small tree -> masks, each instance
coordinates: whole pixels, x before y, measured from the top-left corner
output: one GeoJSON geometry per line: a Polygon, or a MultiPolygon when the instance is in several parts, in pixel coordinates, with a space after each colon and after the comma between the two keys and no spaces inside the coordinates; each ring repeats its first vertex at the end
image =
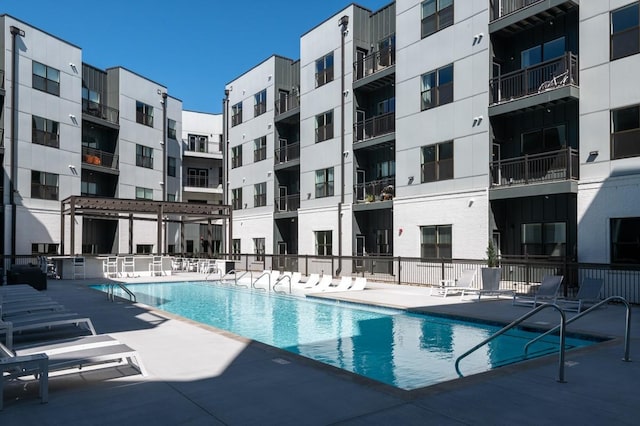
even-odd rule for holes
{"type": "Polygon", "coordinates": [[[486,250],[487,259],[486,259],[488,268],[489,267],[497,267],[498,265],[498,255],[495,247],[492,240],[490,240],[488,244],[488,246],[486,250]]]}

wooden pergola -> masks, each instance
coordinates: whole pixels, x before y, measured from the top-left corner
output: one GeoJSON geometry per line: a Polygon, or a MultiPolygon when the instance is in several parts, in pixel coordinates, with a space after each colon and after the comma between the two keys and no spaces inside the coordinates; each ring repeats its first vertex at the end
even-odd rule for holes
{"type": "MultiPolygon", "coordinates": [[[[184,252],[184,225],[192,223],[203,224],[208,224],[209,239],[212,234],[212,222],[218,220],[228,221],[231,225],[232,211],[231,206],[227,205],[200,204],[194,203],[124,199],[105,197],[71,196],[61,201],[61,226],[60,253],[65,254],[65,217],[70,216],[70,254],[75,255],[75,216],[81,216],[94,219],[123,220],[129,220],[129,253],[133,253],[133,220],[156,221],[158,255],[162,254],[163,246],[162,242],[163,230],[165,223],[180,223],[181,248],[184,252]]],[[[210,243],[208,248],[210,256],[212,248],[210,243]]],[[[229,234],[231,234],[231,226],[228,226],[229,234]]]]}

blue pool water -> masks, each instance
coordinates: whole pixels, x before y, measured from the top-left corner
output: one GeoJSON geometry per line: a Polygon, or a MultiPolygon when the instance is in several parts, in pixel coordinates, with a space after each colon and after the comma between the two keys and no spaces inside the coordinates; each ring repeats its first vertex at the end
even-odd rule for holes
{"type": "MultiPolygon", "coordinates": [[[[135,293],[139,302],[273,346],[382,382],[407,390],[414,389],[457,378],[454,363],[457,357],[498,330],[499,326],[356,304],[322,301],[228,287],[207,282],[128,284],[128,288],[135,293]]],[[[522,360],[523,346],[537,334],[521,329],[514,329],[480,349],[462,361],[460,367],[463,374],[469,375],[485,371],[522,360]]],[[[530,357],[545,355],[558,351],[558,337],[550,336],[530,348],[530,357]]],[[[567,338],[567,349],[595,343],[589,340],[567,338]]],[[[105,292],[107,286],[93,286],[105,292]]]]}

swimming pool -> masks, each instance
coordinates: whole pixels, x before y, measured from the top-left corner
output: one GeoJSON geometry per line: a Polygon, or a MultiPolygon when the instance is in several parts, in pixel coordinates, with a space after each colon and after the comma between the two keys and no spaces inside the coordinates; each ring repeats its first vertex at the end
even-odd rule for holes
{"type": "MultiPolygon", "coordinates": [[[[128,284],[128,288],[135,293],[138,302],[257,341],[276,347],[406,390],[416,389],[457,378],[454,363],[457,357],[501,328],[500,326],[363,305],[302,298],[221,285],[208,282],[128,284]]],[[[514,329],[486,345],[462,361],[460,367],[465,375],[475,374],[523,360],[523,346],[537,334],[521,329],[514,329]]],[[[549,336],[533,346],[528,358],[557,352],[558,337],[549,336]]],[[[595,341],[567,337],[567,349],[589,345],[595,341]]],[[[106,284],[92,287],[106,291],[106,284]]]]}

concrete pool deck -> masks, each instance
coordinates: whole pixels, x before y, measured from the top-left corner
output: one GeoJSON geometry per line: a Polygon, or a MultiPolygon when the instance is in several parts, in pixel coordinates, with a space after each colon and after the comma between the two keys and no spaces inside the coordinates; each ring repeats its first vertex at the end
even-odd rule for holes
{"type": "MultiPolygon", "coordinates": [[[[108,302],[105,294],[88,288],[87,284],[105,280],[49,281],[48,296],[75,312],[91,317],[98,333],[109,333],[138,351],[149,373],[147,377],[133,374],[126,368],[69,375],[49,379],[49,404],[40,404],[37,395],[37,383],[32,381],[26,386],[15,382],[5,387],[4,411],[0,411],[0,425],[114,424],[299,425],[356,424],[376,425],[561,424],[636,425],[640,414],[637,391],[640,380],[640,362],[622,362],[625,310],[622,305],[610,305],[569,326],[568,331],[615,337],[612,341],[566,354],[565,383],[557,383],[558,356],[512,366],[434,386],[415,392],[399,391],[300,357],[157,311],[143,305],[124,301],[108,302]]],[[[429,289],[407,286],[373,284],[364,292],[324,293],[325,297],[503,322],[509,322],[527,312],[528,308],[512,306],[509,299],[473,301],[473,297],[450,296],[446,299],[428,295],[429,289]]],[[[634,306],[632,317],[631,360],[640,358],[640,309],[634,306]]],[[[530,324],[544,327],[558,322],[558,312],[546,310],[531,319],[530,324]]],[[[168,281],[198,279],[196,273],[153,279],[168,281]]],[[[149,277],[125,281],[149,282],[149,277]]]]}

